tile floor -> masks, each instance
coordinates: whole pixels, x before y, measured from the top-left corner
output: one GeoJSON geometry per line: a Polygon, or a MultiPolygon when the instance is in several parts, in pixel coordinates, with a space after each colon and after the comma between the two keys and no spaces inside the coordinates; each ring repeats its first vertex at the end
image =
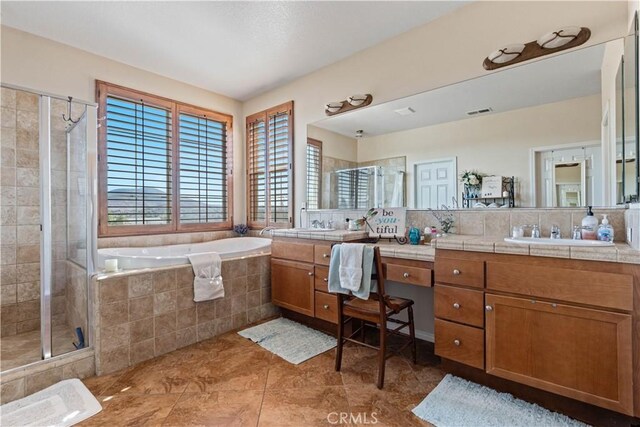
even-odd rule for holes
{"type": "MultiPolygon", "coordinates": [[[[40,329],[11,336],[2,337],[0,340],[0,371],[5,371],[19,366],[23,366],[37,361],[42,360],[41,340],[40,329]]],[[[66,353],[74,350],[73,341],[77,342],[75,331],[67,326],[55,326],[52,331],[52,353],[54,356],[66,353]]]]}
{"type": "Polygon", "coordinates": [[[410,412],[438,383],[444,375],[430,343],[420,342],[418,364],[414,365],[405,357],[395,356],[388,359],[384,390],[379,390],[374,386],[377,373],[375,350],[351,345],[345,348],[342,373],[334,372],[335,349],[295,366],[232,332],[221,336],[189,346],[110,375],[88,378],[83,381],[103,405],[103,411],[82,423],[83,426],[297,426],[336,425],[340,413],[351,413],[360,420],[349,425],[371,425],[374,415],[378,426],[428,426],[410,412]]]}

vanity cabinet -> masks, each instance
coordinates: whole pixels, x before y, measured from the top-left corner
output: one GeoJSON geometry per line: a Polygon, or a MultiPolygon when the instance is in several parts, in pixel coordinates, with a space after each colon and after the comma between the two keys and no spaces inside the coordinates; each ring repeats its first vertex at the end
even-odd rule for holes
{"type": "Polygon", "coordinates": [[[314,280],[313,276],[314,272],[313,265],[299,262],[277,259],[272,259],[271,263],[272,303],[275,305],[301,313],[306,315],[313,316],[315,307],[314,302],[314,280]]]}
{"type": "Polygon", "coordinates": [[[437,249],[435,265],[435,353],[448,360],[483,370],[486,374],[502,378],[629,415],[640,416],[640,282],[640,266],[614,263],[447,250],[437,249]]]}
{"type": "Polygon", "coordinates": [[[627,414],[632,414],[633,402],[632,388],[631,315],[573,306],[558,303],[488,294],[486,300],[486,373],[501,377],[627,414]]]}

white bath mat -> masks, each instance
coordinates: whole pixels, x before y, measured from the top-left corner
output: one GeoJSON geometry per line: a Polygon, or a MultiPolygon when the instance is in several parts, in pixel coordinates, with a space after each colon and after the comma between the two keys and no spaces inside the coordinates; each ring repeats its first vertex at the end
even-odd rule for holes
{"type": "Polygon", "coordinates": [[[331,349],[337,345],[337,340],[333,337],[293,321],[283,318],[279,318],[238,332],[238,334],[255,342],[267,350],[277,355],[287,361],[293,364],[298,364],[315,356],[331,349]]]}
{"type": "Polygon", "coordinates": [[[82,382],[78,379],[68,379],[60,382],[24,398],[0,406],[0,425],[4,427],[17,426],[24,427],[31,426],[35,427],[52,426],[72,426],[100,412],[102,408],[100,404],[82,382]]]}
{"type": "Polygon", "coordinates": [[[547,427],[583,427],[587,425],[561,414],[549,411],[537,405],[516,398],[508,393],[501,393],[493,389],[447,374],[444,378],[436,387],[413,411],[416,416],[438,427],[458,427],[463,426],[486,427],[528,427],[532,426],[547,427]]]}

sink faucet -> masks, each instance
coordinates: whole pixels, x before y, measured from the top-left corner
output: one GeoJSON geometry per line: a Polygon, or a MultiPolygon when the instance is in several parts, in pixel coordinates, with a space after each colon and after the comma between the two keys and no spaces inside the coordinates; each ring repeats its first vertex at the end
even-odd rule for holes
{"type": "Polygon", "coordinates": [[[541,237],[539,225],[535,224],[530,227],[532,228],[531,235],[532,238],[539,238],[541,237]]]}
{"type": "Polygon", "coordinates": [[[581,236],[582,231],[582,227],[577,225],[573,227],[572,239],[575,240],[581,240],[582,238],[582,234],[581,236]]]}
{"type": "Polygon", "coordinates": [[[259,232],[260,237],[261,236],[265,233],[264,232],[275,229],[277,227],[272,226],[268,226],[264,228],[259,232]]]}
{"type": "Polygon", "coordinates": [[[312,228],[325,228],[325,224],[324,221],[314,220],[312,222],[312,228]]]}
{"type": "Polygon", "coordinates": [[[559,239],[561,238],[561,234],[559,226],[555,225],[554,225],[551,227],[550,236],[551,239],[559,239]]]}

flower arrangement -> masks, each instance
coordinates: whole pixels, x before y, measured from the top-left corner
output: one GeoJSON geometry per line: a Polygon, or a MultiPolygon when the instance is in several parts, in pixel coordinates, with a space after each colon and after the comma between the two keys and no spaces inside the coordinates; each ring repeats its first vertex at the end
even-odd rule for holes
{"type": "Polygon", "coordinates": [[[245,224],[239,224],[234,226],[234,231],[241,236],[243,236],[247,234],[249,230],[248,226],[245,224]]]}
{"type": "Polygon", "coordinates": [[[447,206],[443,205],[442,210],[438,210],[428,209],[440,224],[441,231],[445,234],[449,233],[452,228],[455,228],[455,219],[454,215],[447,206]]]}
{"type": "Polygon", "coordinates": [[[475,170],[466,170],[460,175],[460,179],[462,183],[468,186],[477,186],[481,185],[483,177],[486,175],[475,170]]]}

